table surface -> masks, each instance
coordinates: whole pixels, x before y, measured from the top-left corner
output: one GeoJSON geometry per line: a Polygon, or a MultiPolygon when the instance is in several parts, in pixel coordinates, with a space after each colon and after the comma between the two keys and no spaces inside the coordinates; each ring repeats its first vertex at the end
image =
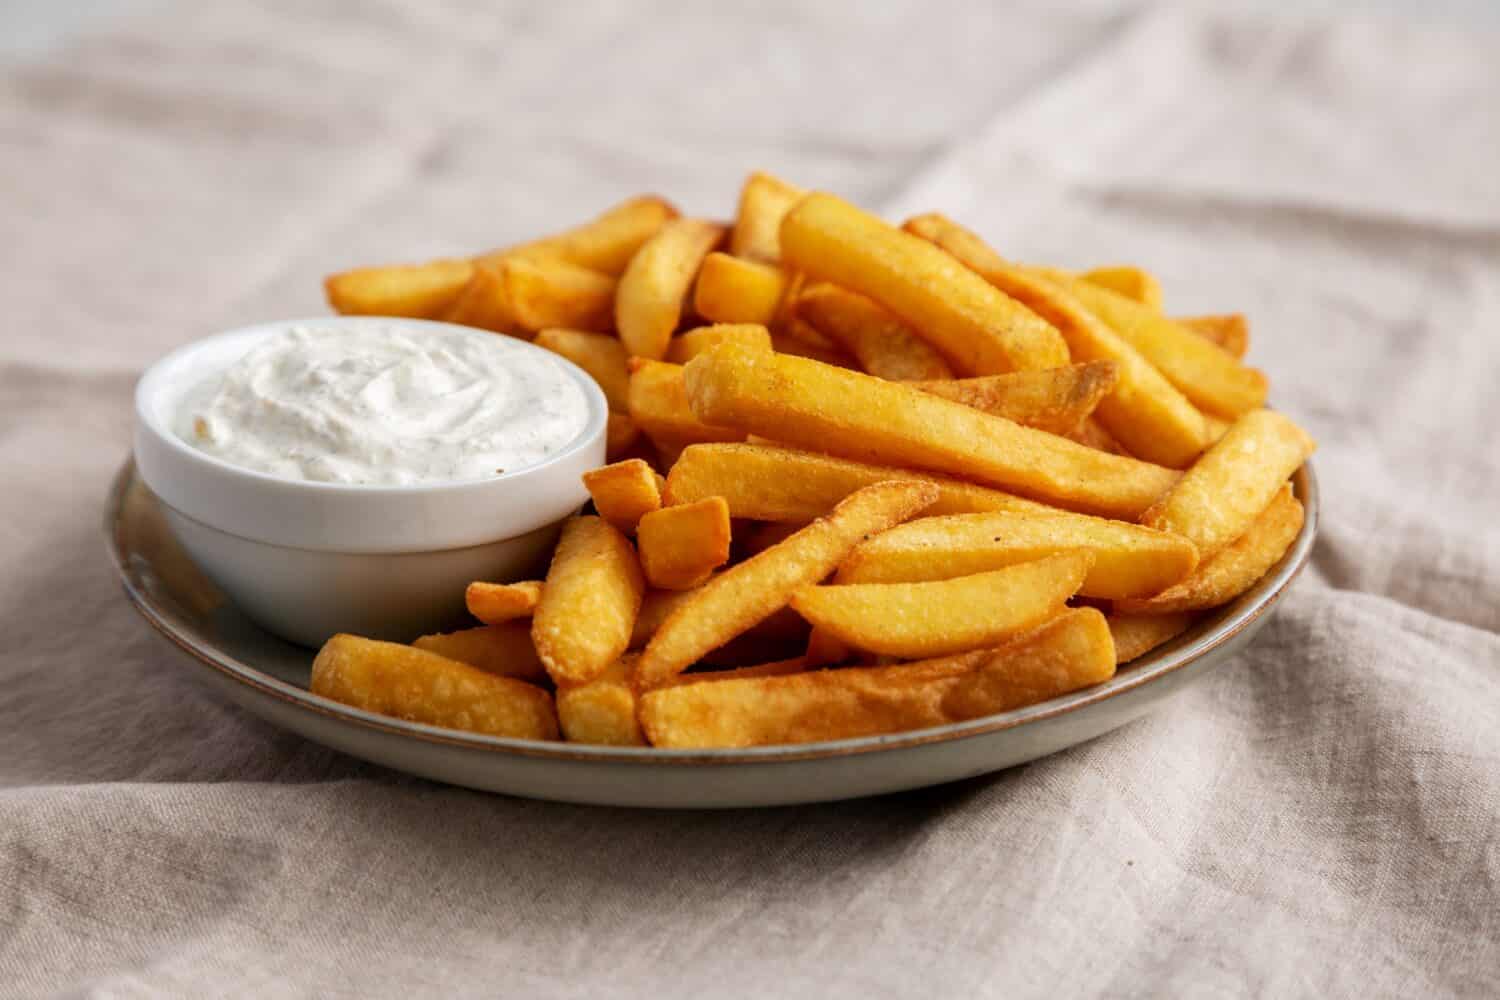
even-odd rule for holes
{"type": "Polygon", "coordinates": [[[1429,18],[1331,9],[1285,19],[1264,6],[959,6],[938,16],[918,2],[816,9],[787,1],[736,12],[662,3],[580,9],[559,5],[97,2],[71,21],[28,17],[31,1],[0,11],[0,24],[26,27],[0,67],[0,303],[0,470],[0,995],[703,995],[1484,995],[1500,970],[1500,541],[1494,385],[1500,384],[1500,96],[1494,17],[1465,2],[1422,6],[1429,18]],[[100,503],[130,439],[130,391],[142,366],[181,341],[256,319],[321,312],[319,276],[344,266],[486,248],[559,227],[639,190],[661,190],[692,213],[729,214],[742,176],[754,167],[844,194],[893,218],[936,208],[971,224],[1009,255],[1073,266],[1129,260],[1155,270],[1172,312],[1246,311],[1252,323],[1251,361],[1273,375],[1273,400],[1317,434],[1325,520],[1312,565],[1252,650],[1147,719],[1078,749],[999,775],[879,800],[734,814],[634,812],[548,805],[450,789],[366,766],[279,732],[212,698],[170,658],[117,592],[99,534],[100,503]]]}

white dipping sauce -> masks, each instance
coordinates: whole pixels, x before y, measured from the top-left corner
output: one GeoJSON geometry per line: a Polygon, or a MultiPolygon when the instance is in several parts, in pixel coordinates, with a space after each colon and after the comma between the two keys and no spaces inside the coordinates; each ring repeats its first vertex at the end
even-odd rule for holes
{"type": "Polygon", "coordinates": [[[292,479],[335,483],[400,485],[480,479],[536,465],[574,442],[585,429],[590,414],[584,390],[555,358],[502,335],[476,335],[438,329],[411,332],[375,325],[352,328],[294,327],[267,340],[227,370],[190,391],[177,420],[176,433],[204,452],[240,467],[292,479]]]}

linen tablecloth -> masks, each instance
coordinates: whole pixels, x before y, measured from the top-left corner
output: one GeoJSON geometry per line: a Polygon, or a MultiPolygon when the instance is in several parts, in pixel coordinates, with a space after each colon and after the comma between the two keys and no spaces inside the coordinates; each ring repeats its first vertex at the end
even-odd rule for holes
{"type": "Polygon", "coordinates": [[[262,5],[165,4],[0,76],[0,978],[0,995],[370,995],[663,996],[1482,995],[1500,989],[1500,527],[1500,425],[1500,37],[1389,20],[1295,19],[1137,6],[855,4],[386,5],[284,2],[262,5]],[[1253,325],[1251,361],[1273,375],[1273,400],[1317,434],[1325,518],[1312,565],[1252,649],[1145,720],[1078,749],[992,777],[872,801],[736,813],[654,813],[552,805],[447,788],[359,763],[277,730],[213,698],[167,654],[118,593],[98,524],[107,482],[129,449],[132,384],[145,364],[182,341],[255,320],[321,313],[320,275],[346,266],[476,250],[558,228],[639,190],[663,191],[690,212],[729,216],[742,175],[754,167],[843,194],[891,217],[937,209],[970,223],[1008,255],[1072,266],[1135,261],[1161,276],[1172,312],[1246,311],[1253,325]]]}

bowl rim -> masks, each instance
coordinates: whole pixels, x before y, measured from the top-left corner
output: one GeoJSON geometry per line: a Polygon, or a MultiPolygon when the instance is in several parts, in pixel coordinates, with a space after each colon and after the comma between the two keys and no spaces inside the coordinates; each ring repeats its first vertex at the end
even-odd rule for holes
{"type": "Polygon", "coordinates": [[[604,746],[490,736],[407,721],[347,706],[276,678],[194,636],[174,609],[155,600],[132,565],[121,536],[125,502],[132,485],[139,481],[133,458],[127,458],[112,482],[103,517],[108,549],[128,600],[154,629],[192,659],[235,682],[296,709],[360,728],[466,750],[559,761],[630,765],[761,765],[852,756],[973,738],[1067,715],[1154,683],[1198,661],[1229,642],[1277,605],[1310,559],[1320,515],[1320,493],[1311,462],[1306,462],[1291,479],[1306,512],[1303,526],[1282,559],[1251,588],[1219,612],[1219,619],[1201,624],[1137,660],[1105,683],[1020,709],[936,727],[821,742],[724,749],[670,749],[604,746]]]}

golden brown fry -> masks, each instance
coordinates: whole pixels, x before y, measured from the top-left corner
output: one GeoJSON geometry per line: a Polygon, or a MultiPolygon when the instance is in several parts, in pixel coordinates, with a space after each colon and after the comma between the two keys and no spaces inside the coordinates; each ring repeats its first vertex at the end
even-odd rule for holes
{"type": "Polygon", "coordinates": [[[643,515],[638,526],[638,545],[641,565],[648,583],[655,589],[688,590],[706,581],[714,570],[729,560],[731,533],[728,505],[722,497],[710,497],[693,503],[668,507],[643,515]]]}
{"type": "Polygon", "coordinates": [[[558,234],[486,254],[482,259],[489,261],[519,258],[556,259],[613,276],[620,275],[639,248],[667,222],[677,217],[677,210],[666,200],[651,194],[628,199],[589,222],[558,234]]]}
{"type": "Polygon", "coordinates": [[[585,682],[599,675],[625,652],[641,602],[644,585],[635,551],[623,534],[600,517],[576,515],[564,525],[533,620],[533,642],[552,679],[560,684],[585,682]]]}
{"type": "Polygon", "coordinates": [[[630,354],[649,359],[662,359],[679,323],[688,292],[704,258],[724,236],[723,226],[699,219],[676,219],[664,225],[632,258],[620,280],[614,303],[615,327],[630,354]]]}
{"type": "Polygon", "coordinates": [[[670,614],[694,592],[692,591],[647,590],[644,595],[640,611],[634,624],[629,645],[629,649],[638,649],[644,646],[670,614]]]}
{"type": "Polygon", "coordinates": [[[826,629],[812,628],[809,634],[804,658],[811,664],[817,666],[840,665],[854,658],[856,651],[842,640],[826,629]]]}
{"type": "Polygon", "coordinates": [[[837,583],[887,583],[945,579],[998,569],[1066,551],[1088,551],[1095,560],[1078,592],[1084,596],[1119,600],[1152,595],[1187,578],[1199,561],[1194,544],[1175,535],[1123,522],[1058,511],[1046,513],[998,512],[921,518],[893,528],[859,545],[843,563],[836,578],[837,583]]]}
{"type": "Polygon", "coordinates": [[[541,581],[526,581],[504,584],[475,581],[468,585],[465,596],[467,609],[473,616],[486,624],[493,625],[531,616],[541,598],[542,586],[541,581]]]}
{"type": "Polygon", "coordinates": [[[937,499],[938,490],[930,484],[909,481],[881,483],[861,490],[841,502],[832,512],[781,543],[717,575],[676,608],[651,638],[638,664],[637,683],[643,691],[663,685],[702,656],[788,604],[793,592],[826,577],[861,539],[908,518],[937,499]]]}
{"type": "Polygon", "coordinates": [[[611,330],[616,281],[611,277],[561,260],[515,258],[504,260],[500,265],[507,300],[517,324],[525,331],[533,332],[552,327],[568,328],[594,332],[611,330]]]}
{"type": "Polygon", "coordinates": [[[503,272],[499,262],[480,262],[473,267],[471,276],[457,296],[449,303],[441,314],[443,321],[519,336],[522,332],[510,303],[503,272]]]}
{"type": "Polygon", "coordinates": [[[1205,415],[1204,420],[1209,445],[1216,443],[1226,434],[1231,426],[1231,423],[1216,417],[1205,415]]]}
{"type": "Polygon", "coordinates": [[[310,689],[313,693],[363,710],[430,725],[498,736],[543,740],[557,740],[558,728],[552,698],[546,691],[511,677],[499,676],[419,648],[340,634],[328,639],[313,662],[310,689]]]}
{"type": "Polygon", "coordinates": [[[1050,322],[1063,336],[1075,361],[1113,361],[1117,367],[1117,387],[1099,403],[1097,416],[1134,456],[1172,467],[1185,467],[1207,445],[1202,417],[1183,394],[1130,345],[1049,277],[1009,265],[975,234],[940,215],[930,214],[909,220],[904,228],[939,246],[1001,290],[1050,322]]]}
{"type": "Polygon", "coordinates": [[[802,200],[786,217],[781,228],[782,252],[788,266],[872,298],[891,311],[942,352],[957,373],[968,375],[997,374],[1015,370],[1059,367],[1069,362],[1067,345],[1055,329],[952,258],[925,241],[901,231],[829,194],[813,194],[802,200]]]}
{"type": "Polygon", "coordinates": [[[1066,612],[1003,647],[915,663],[878,667],[856,667],[778,677],[729,680],[720,683],[669,687],[647,693],[640,698],[641,722],[650,742],[657,747],[733,747],[832,740],[936,726],[1028,705],[1106,680],[1113,672],[1113,649],[1102,616],[1091,608],[1066,612]]]}
{"type": "Polygon", "coordinates": [[[853,356],[865,372],[889,380],[947,380],[953,378],[953,371],[936,348],[916,335],[889,311],[868,298],[827,283],[819,283],[800,292],[795,306],[797,315],[853,356]]]}
{"type": "Polygon", "coordinates": [[[1122,665],[1138,658],[1186,631],[1192,624],[1192,615],[1185,613],[1177,614],[1143,615],[1112,613],[1108,616],[1108,624],[1115,646],[1117,664],[1122,665]]]}
{"type": "Polygon", "coordinates": [[[736,221],[730,237],[730,250],[733,255],[774,263],[780,260],[780,226],[786,214],[805,194],[803,190],[764,172],[756,171],[748,177],[741,193],[736,221]]]}
{"type": "Polygon", "coordinates": [[[1027,426],[1065,436],[1074,432],[1114,388],[1117,380],[1117,365],[1108,361],[1096,361],[1054,369],[1037,370],[959,380],[930,382],[920,381],[907,383],[913,387],[1027,426]]]}
{"type": "Polygon", "coordinates": [[[788,283],[787,276],[779,267],[714,251],[705,257],[697,278],[694,295],[694,309],[701,317],[715,323],[751,323],[769,326],[776,320],[788,283]]]}
{"type": "Polygon", "coordinates": [[[1237,359],[1242,359],[1247,351],[1249,344],[1248,322],[1244,314],[1209,315],[1175,318],[1174,322],[1215,344],[1237,359]]]}
{"type": "Polygon", "coordinates": [[[716,495],[725,497],[732,517],[803,525],[831,511],[842,500],[863,487],[894,479],[917,479],[935,484],[939,497],[927,512],[933,515],[1002,510],[1048,511],[1052,508],[971,483],[888,466],[879,466],[810,452],[762,444],[701,444],[687,448],[669,473],[666,497],[670,503],[684,503],[716,495]]]}
{"type": "Polygon", "coordinates": [[[529,620],[421,636],[412,643],[414,647],[475,667],[488,673],[512,677],[532,683],[545,682],[549,679],[531,641],[529,620]]]}
{"type": "Polygon", "coordinates": [[[458,298],[475,270],[471,261],[460,259],[439,259],[422,264],[359,268],[327,276],[324,283],[327,299],[332,308],[342,314],[437,318],[458,298]]]}
{"type": "Polygon", "coordinates": [[[628,414],[611,412],[608,416],[606,431],[606,461],[612,463],[624,460],[629,457],[638,457],[635,453],[640,450],[638,446],[641,442],[639,427],[628,414]]]}
{"type": "Polygon", "coordinates": [[[566,329],[551,328],[539,330],[533,343],[561,356],[579,366],[598,383],[605,395],[612,413],[625,413],[629,409],[627,400],[629,375],[626,364],[627,356],[624,347],[617,338],[604,334],[566,329]]]}
{"type": "Polygon", "coordinates": [[[600,675],[585,683],[560,687],[556,694],[556,709],[564,738],[571,742],[601,745],[639,746],[645,743],[637,718],[636,700],[631,680],[634,667],[634,657],[624,657],[612,664],[600,675]]]}
{"type": "Polygon", "coordinates": [[[582,479],[600,516],[622,532],[632,534],[643,516],[660,509],[662,505],[658,474],[642,459],[629,459],[591,470],[583,474],[582,479]]]}
{"type": "Polygon", "coordinates": [[[1264,405],[1268,386],[1264,373],[1241,364],[1233,355],[1166,317],[1119,294],[1082,280],[1066,279],[1061,283],[1089,310],[1105,322],[1164,374],[1194,405],[1211,414],[1231,419],[1264,405]]]}
{"type": "MultiPolygon", "coordinates": [[[[697,418],[689,405],[685,387],[683,366],[633,357],[629,363],[630,371],[627,399],[630,415],[642,430],[659,443],[665,442],[680,447],[697,442],[743,441],[744,432],[733,428],[710,426],[697,418]]],[[[671,461],[663,463],[670,468],[671,461]]]]}
{"type": "Polygon", "coordinates": [[[1304,519],[1304,510],[1288,485],[1282,487],[1270,504],[1240,537],[1219,551],[1188,578],[1146,599],[1117,602],[1115,611],[1138,614],[1164,614],[1219,606],[1244,593],[1280,560],[1300,532],[1304,519]]]}
{"type": "Polygon", "coordinates": [[[1090,416],[1083,421],[1076,430],[1066,436],[1075,441],[1088,447],[1114,454],[1129,455],[1124,448],[1103,426],[1096,417],[1090,416]]]}
{"type": "Polygon", "coordinates": [[[963,476],[1075,509],[1133,520],[1177,480],[1175,471],[1094,450],[1064,439],[895,383],[798,358],[723,344],[693,360],[683,371],[690,408],[701,420],[860,460],[892,464],[963,476]]]}
{"type": "Polygon", "coordinates": [[[719,323],[711,326],[695,328],[673,338],[666,357],[667,362],[680,365],[685,364],[700,353],[719,343],[730,341],[740,342],[764,350],[770,350],[772,342],[770,333],[764,326],[753,323],[719,323]]]}
{"type": "Polygon", "coordinates": [[[815,627],[858,649],[907,658],[932,657],[992,646],[1055,615],[1078,590],[1095,558],[1089,551],[1069,551],[991,571],[945,579],[900,583],[870,583],[804,587],[793,596],[791,606],[815,627]]]}
{"type": "Polygon", "coordinates": [[[1142,524],[1181,535],[1195,542],[1204,561],[1247,531],[1255,519],[1267,508],[1288,477],[1316,450],[1313,439],[1286,416],[1271,410],[1256,410],[1245,415],[1182,476],[1181,480],[1140,518],[1142,524]]]}
{"type": "Polygon", "coordinates": [[[1097,268],[1081,273],[1079,278],[1097,286],[1105,288],[1158,312],[1162,309],[1162,289],[1157,279],[1149,272],[1134,266],[1110,266],[1097,268]]]}

